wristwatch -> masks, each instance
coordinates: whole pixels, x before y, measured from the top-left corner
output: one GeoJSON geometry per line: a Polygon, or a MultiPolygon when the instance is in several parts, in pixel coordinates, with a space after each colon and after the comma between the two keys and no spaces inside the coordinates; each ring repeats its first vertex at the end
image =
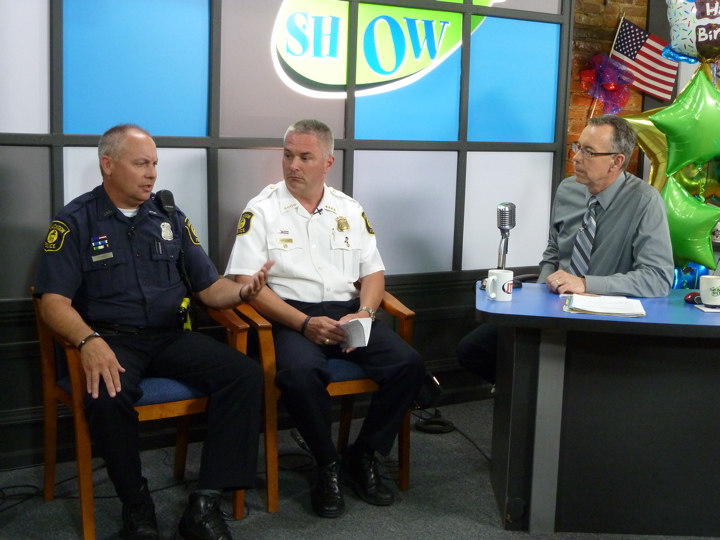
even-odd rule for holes
{"type": "Polygon", "coordinates": [[[365,311],[369,313],[371,320],[374,321],[376,316],[376,311],[375,311],[369,307],[365,306],[359,308],[358,313],[361,311],[365,311]]]}
{"type": "Polygon", "coordinates": [[[101,336],[98,332],[94,332],[88,336],[79,342],[79,343],[76,347],[78,351],[81,351],[82,347],[90,340],[97,337],[101,337],[101,336]]]}

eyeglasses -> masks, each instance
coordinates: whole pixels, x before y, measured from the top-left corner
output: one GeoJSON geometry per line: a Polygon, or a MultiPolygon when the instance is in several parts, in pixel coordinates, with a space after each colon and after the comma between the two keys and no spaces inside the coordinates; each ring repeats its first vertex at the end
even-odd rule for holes
{"type": "Polygon", "coordinates": [[[572,151],[577,154],[578,152],[582,154],[583,158],[590,159],[596,157],[594,156],[614,155],[618,154],[618,152],[594,152],[583,147],[577,142],[572,142],[571,147],[572,151]]]}

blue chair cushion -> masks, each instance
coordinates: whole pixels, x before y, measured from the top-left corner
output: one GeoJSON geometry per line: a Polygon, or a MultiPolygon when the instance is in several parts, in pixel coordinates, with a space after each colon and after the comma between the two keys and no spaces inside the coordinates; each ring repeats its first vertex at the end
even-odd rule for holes
{"type": "Polygon", "coordinates": [[[369,378],[361,366],[353,362],[341,359],[329,359],[328,364],[331,374],[331,382],[342,382],[363,379],[369,378]]]}
{"type": "MultiPolygon", "coordinates": [[[[149,377],[141,380],[140,387],[143,391],[143,396],[134,406],[138,406],[172,402],[203,397],[205,397],[205,394],[183,383],[173,379],[154,377],[149,377]]],[[[71,393],[69,377],[58,380],[58,385],[62,387],[66,392],[71,393]]]]}

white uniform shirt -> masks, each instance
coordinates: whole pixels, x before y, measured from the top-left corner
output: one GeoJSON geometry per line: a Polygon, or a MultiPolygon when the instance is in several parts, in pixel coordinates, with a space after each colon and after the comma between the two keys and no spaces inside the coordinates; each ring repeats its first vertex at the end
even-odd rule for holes
{"type": "Polygon", "coordinates": [[[269,273],[268,285],[280,298],[313,303],[324,301],[344,301],[356,298],[360,293],[353,284],[360,278],[385,269],[376,245],[375,235],[359,203],[343,193],[325,185],[323,197],[315,213],[311,214],[291,195],[283,181],[269,186],[249,202],[239,221],[237,234],[225,275],[253,275],[269,258],[276,261],[269,273]]]}

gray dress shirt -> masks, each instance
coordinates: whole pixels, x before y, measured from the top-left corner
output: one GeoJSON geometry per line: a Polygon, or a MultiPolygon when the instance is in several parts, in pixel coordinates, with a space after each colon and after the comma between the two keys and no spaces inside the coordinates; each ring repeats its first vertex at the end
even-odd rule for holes
{"type": "MultiPolygon", "coordinates": [[[[586,289],[588,293],[642,297],[655,297],[666,296],[670,291],[674,278],[674,264],[665,204],[657,190],[646,182],[625,172],[610,186],[596,195],[599,202],[596,212],[597,227],[588,269],[586,276],[586,289]]],[[[544,283],[548,275],[559,269],[569,271],[575,236],[581,226],[590,193],[586,187],[571,177],[561,182],[556,194],[552,212],[548,244],[541,261],[539,283],[544,283]]]]}

